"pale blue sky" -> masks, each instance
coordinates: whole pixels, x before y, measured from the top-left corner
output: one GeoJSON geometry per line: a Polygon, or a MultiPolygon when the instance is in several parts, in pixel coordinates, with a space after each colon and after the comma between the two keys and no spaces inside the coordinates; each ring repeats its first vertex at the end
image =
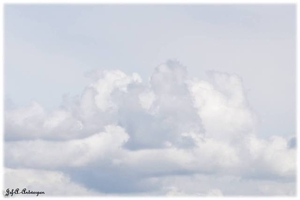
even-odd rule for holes
{"type": "Polygon", "coordinates": [[[292,5],[275,5],[271,6],[261,5],[226,5],[154,6],[131,6],[93,5],[87,6],[65,5],[5,5],[5,96],[10,99],[18,106],[28,105],[34,99],[50,110],[60,105],[64,94],[72,96],[80,94],[89,81],[85,74],[90,71],[97,69],[120,69],[127,73],[138,72],[145,81],[149,77],[155,67],[169,59],[176,59],[186,66],[190,76],[205,78],[205,70],[214,70],[239,74],[243,79],[250,105],[260,116],[262,123],[260,127],[261,135],[268,135],[275,131],[279,134],[295,134],[295,81],[296,63],[295,24],[296,8],[292,5]]]}

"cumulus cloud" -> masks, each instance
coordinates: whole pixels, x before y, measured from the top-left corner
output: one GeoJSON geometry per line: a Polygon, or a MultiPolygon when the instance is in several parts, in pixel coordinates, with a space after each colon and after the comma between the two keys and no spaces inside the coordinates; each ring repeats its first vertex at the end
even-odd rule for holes
{"type": "Polygon", "coordinates": [[[217,72],[209,72],[211,82],[196,80],[189,82],[189,87],[194,100],[194,106],[198,109],[198,113],[203,122],[208,135],[212,137],[224,140],[229,139],[234,139],[236,136],[248,134],[255,130],[256,117],[249,107],[245,96],[241,78],[235,75],[231,75],[217,72]]]}
{"type": "MultiPolygon", "coordinates": [[[[82,196],[93,195],[105,195],[95,191],[88,189],[81,185],[77,183],[72,182],[69,177],[61,172],[57,171],[40,170],[24,169],[15,169],[7,168],[4,170],[5,176],[5,187],[7,188],[14,189],[19,188],[20,191],[25,188],[28,190],[39,192],[43,192],[46,193],[39,196],[67,196],[65,195],[72,196],[79,196],[84,195],[82,196]]],[[[23,194],[27,197],[28,195],[23,194]]]]}
{"type": "Polygon", "coordinates": [[[111,125],[105,127],[105,132],[100,133],[81,139],[77,139],[65,141],[57,141],[37,140],[12,142],[8,142],[6,146],[7,151],[5,155],[9,165],[17,167],[18,166],[34,168],[49,168],[49,169],[68,166],[84,166],[91,162],[109,158],[108,154],[112,154],[122,146],[122,144],[128,140],[128,136],[121,127],[111,125]]]}
{"type": "MultiPolygon", "coordinates": [[[[288,187],[282,187],[279,195],[295,195],[295,190],[296,156],[295,139],[276,136],[276,132],[271,138],[261,139],[256,129],[258,117],[248,104],[241,77],[235,75],[212,71],[208,73],[208,80],[202,80],[188,76],[187,69],[177,62],[170,61],[157,67],[148,81],[144,82],[138,74],[128,75],[119,70],[97,71],[94,75],[95,80],[85,88],[81,96],[55,110],[47,112],[36,101],[27,107],[10,107],[5,110],[5,166],[7,167],[6,182],[11,185],[20,179],[27,179],[23,175],[29,169],[30,173],[39,172],[48,177],[48,173],[61,177],[59,184],[73,183],[69,186],[78,191],[73,193],[57,192],[50,186],[54,182],[45,178],[44,189],[55,195],[71,195],[80,193],[89,195],[89,191],[96,194],[127,195],[133,194],[142,195],[199,195],[203,196],[242,195],[272,195],[272,189],[288,183],[288,187]],[[234,191],[227,184],[241,184],[241,192],[234,191]],[[263,186],[254,188],[253,182],[263,186]]],[[[29,185],[25,180],[20,185],[29,185]]]]}

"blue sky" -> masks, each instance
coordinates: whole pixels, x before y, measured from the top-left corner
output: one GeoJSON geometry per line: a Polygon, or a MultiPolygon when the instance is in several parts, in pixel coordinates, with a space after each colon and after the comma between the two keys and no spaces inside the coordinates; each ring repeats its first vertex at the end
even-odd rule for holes
{"type": "MultiPolygon", "coordinates": [[[[110,75],[101,74],[104,82],[99,81],[98,72],[105,70],[120,70],[126,74],[137,73],[144,83],[150,80],[149,84],[157,84],[149,78],[159,76],[152,72],[163,68],[158,67],[170,60],[175,60],[187,69],[187,76],[178,76],[182,69],[167,64],[167,70],[176,70],[169,73],[177,79],[186,78],[192,82],[195,78],[210,82],[207,72],[222,73],[240,77],[243,96],[246,100],[246,111],[256,115],[257,123],[254,128],[260,138],[267,138],[275,135],[289,139],[296,134],[295,128],[296,48],[296,7],[292,5],[152,5],[6,5],[4,22],[5,50],[4,60],[5,96],[7,113],[19,113],[8,116],[24,116],[33,109],[38,113],[43,109],[50,113],[66,105],[70,101],[81,99],[86,95],[91,95],[88,88],[94,84],[112,84],[110,75]],[[33,101],[42,106],[35,105],[29,106],[33,101]]],[[[210,115],[201,109],[201,100],[196,98],[199,91],[195,89],[194,100],[183,100],[179,98],[178,103],[188,104],[192,101],[196,102],[194,106],[200,110],[200,117],[204,124],[204,129],[208,127],[214,137],[224,139],[209,123],[210,115]]],[[[132,134],[127,146],[142,145],[139,136],[132,134]]],[[[126,130],[139,130],[140,126],[133,129],[128,121],[122,121],[124,116],[133,117],[138,116],[125,114],[120,119],[125,125],[126,130]]],[[[145,92],[144,108],[151,104],[152,93],[145,92]]],[[[98,109],[111,105],[98,96],[98,109]]],[[[137,76],[129,76],[123,80],[139,84],[137,76]]],[[[24,129],[21,128],[12,132],[14,140],[24,137],[17,132],[24,129]]],[[[104,125],[114,119],[114,115],[102,121],[103,127],[97,131],[104,130],[104,125]]],[[[149,119],[148,115],[141,114],[141,124],[149,119]]],[[[167,115],[163,114],[151,122],[155,124],[167,115]]],[[[181,112],[190,112],[191,106],[183,107],[181,112]]],[[[116,77],[123,78],[123,73],[116,73],[116,77]]],[[[213,75],[214,81],[218,80],[219,75],[213,75]]],[[[151,129],[158,134],[162,129],[151,129]]],[[[192,120],[196,120],[195,113],[191,114],[192,120]]],[[[96,90],[101,93],[100,86],[95,86],[96,90]]],[[[70,131],[65,124],[66,135],[70,131]]],[[[234,94],[238,93],[235,88],[231,90],[234,94]]],[[[164,112],[172,113],[169,107],[164,112]]],[[[224,78],[229,81],[235,78],[224,78]]],[[[166,99],[160,102],[163,106],[166,99]]],[[[161,142],[153,140],[153,144],[161,142]]],[[[94,130],[91,125],[89,131],[94,130]]],[[[207,99],[213,98],[207,95],[207,99]]],[[[128,102],[132,101],[128,96],[128,102]]],[[[124,104],[117,102],[119,106],[124,104]]],[[[130,110],[130,107],[123,110],[130,110]]]]}

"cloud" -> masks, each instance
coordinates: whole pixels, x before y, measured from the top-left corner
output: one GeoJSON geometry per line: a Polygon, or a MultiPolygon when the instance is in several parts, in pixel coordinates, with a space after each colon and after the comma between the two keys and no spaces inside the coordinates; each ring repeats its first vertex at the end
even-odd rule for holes
{"type": "Polygon", "coordinates": [[[283,182],[275,180],[265,180],[243,179],[237,176],[226,175],[224,176],[208,174],[192,174],[194,175],[184,176],[180,175],[159,177],[153,178],[152,181],[160,185],[160,194],[187,196],[262,196],[291,195],[295,195],[296,187],[295,183],[289,182],[283,182]]]}
{"type": "Polygon", "coordinates": [[[256,116],[249,107],[244,92],[241,78],[235,75],[231,75],[217,72],[209,72],[211,82],[200,80],[194,80],[189,82],[189,87],[194,100],[194,106],[198,109],[198,113],[203,122],[207,134],[215,138],[218,138],[223,140],[232,139],[241,135],[252,133],[256,126],[256,116]]]}
{"type": "MultiPolygon", "coordinates": [[[[43,192],[46,193],[40,196],[79,196],[84,195],[82,196],[99,195],[105,195],[95,191],[88,189],[81,185],[77,183],[72,182],[69,177],[61,172],[57,171],[38,170],[26,169],[17,169],[5,168],[4,173],[5,171],[5,188],[15,189],[18,188],[21,190],[24,188],[27,190],[43,192]]],[[[23,196],[28,196],[27,194],[23,196]]]]}
{"type": "Polygon", "coordinates": [[[38,140],[10,142],[6,142],[6,155],[7,165],[16,167],[20,166],[33,168],[52,169],[68,166],[84,166],[91,162],[109,158],[108,154],[112,154],[128,140],[128,136],[121,127],[111,125],[105,127],[105,132],[100,133],[81,139],[77,139],[65,141],[56,141],[38,140]]]}
{"type": "MultiPolygon", "coordinates": [[[[177,62],[170,61],[157,67],[146,83],[136,74],[128,75],[119,70],[99,71],[94,72],[94,81],[86,87],[80,97],[67,101],[58,109],[48,112],[42,106],[35,102],[27,107],[10,107],[5,112],[5,166],[11,170],[28,170],[40,172],[44,170],[63,174],[63,184],[69,180],[83,188],[84,193],[90,190],[103,194],[120,195],[136,194],[149,195],[241,195],[238,191],[234,191],[227,185],[232,183],[237,184],[239,180],[244,181],[241,189],[247,195],[273,195],[269,188],[277,187],[284,182],[290,184],[288,188],[281,190],[280,194],[293,195],[295,190],[296,152],[293,140],[274,135],[269,138],[260,138],[256,128],[258,118],[248,103],[241,78],[236,75],[212,71],[208,73],[209,80],[201,80],[189,77],[186,68],[177,62]],[[204,181],[209,183],[207,188],[192,187],[192,183],[199,184],[204,181]],[[258,182],[262,187],[248,187],[251,181],[258,182]],[[180,180],[177,185],[170,180],[180,180]],[[181,181],[192,188],[184,187],[181,181]],[[218,182],[216,176],[224,181],[218,182]]],[[[6,180],[15,181],[19,177],[5,174],[6,180]]],[[[48,188],[54,194],[53,188],[48,188]]]]}

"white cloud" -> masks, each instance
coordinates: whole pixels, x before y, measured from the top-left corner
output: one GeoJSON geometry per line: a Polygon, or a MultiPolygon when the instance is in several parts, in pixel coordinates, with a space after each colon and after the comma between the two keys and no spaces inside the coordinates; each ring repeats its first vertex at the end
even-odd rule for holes
{"type": "MultiPolygon", "coordinates": [[[[39,196],[77,196],[81,195],[85,196],[98,195],[104,195],[94,190],[85,188],[85,187],[77,183],[72,182],[71,178],[59,171],[36,170],[26,169],[15,169],[5,168],[4,172],[5,184],[4,183],[5,188],[14,189],[19,188],[20,192],[24,188],[27,190],[43,192],[46,193],[39,196]]],[[[22,195],[27,197],[32,195],[26,195],[22,195]]]]}
{"type": "Polygon", "coordinates": [[[258,196],[262,196],[266,195],[270,196],[283,195],[281,196],[290,195],[295,195],[295,190],[296,188],[295,183],[275,180],[244,179],[237,176],[210,174],[194,174],[188,176],[178,175],[158,177],[152,180],[156,184],[160,185],[160,193],[163,194],[175,195],[192,196],[258,196]]]}
{"type": "MultiPolygon", "coordinates": [[[[236,75],[210,71],[208,81],[188,77],[186,69],[176,62],[169,62],[156,68],[148,83],[144,83],[136,73],[130,76],[119,70],[97,72],[95,81],[86,87],[80,98],[51,112],[46,112],[37,102],[25,108],[13,108],[5,112],[5,166],[11,168],[64,171],[74,181],[103,193],[118,194],[129,192],[136,193],[183,195],[228,195],[240,194],[227,187],[232,182],[238,185],[237,180],[254,181],[262,184],[264,188],[248,187],[249,183],[243,185],[241,191],[250,195],[261,194],[272,195],[268,187],[278,187],[277,182],[286,181],[291,185],[281,194],[294,195],[295,175],[295,159],[296,149],[290,147],[290,140],[276,135],[266,139],[260,138],[256,130],[257,117],[248,104],[243,88],[242,79],[236,75]],[[191,187],[196,178],[198,183],[203,182],[202,178],[211,184],[207,188],[191,187]],[[228,177],[235,177],[219,183],[214,177],[228,177]],[[177,185],[167,182],[175,179],[179,181],[177,185]],[[180,178],[191,189],[180,184],[180,178]],[[103,185],[103,181],[109,182],[108,186],[103,185]]],[[[17,179],[10,175],[8,179],[17,179]]]]}
{"type": "Polygon", "coordinates": [[[295,149],[290,149],[288,146],[288,140],[278,136],[273,136],[266,140],[259,139],[255,136],[251,136],[246,139],[248,140],[246,144],[248,150],[250,155],[249,159],[251,168],[256,167],[266,174],[270,173],[285,177],[295,177],[296,169],[296,153],[295,149]]]}
{"type": "Polygon", "coordinates": [[[144,108],[145,110],[149,110],[151,107],[156,98],[154,93],[152,92],[147,91],[145,92],[140,94],[139,97],[140,103],[143,109],[144,108]]]}
{"type": "Polygon", "coordinates": [[[102,76],[103,77],[98,79],[98,81],[94,84],[92,84],[92,88],[96,89],[97,93],[95,97],[95,101],[98,108],[102,111],[108,111],[106,110],[115,108],[114,104],[111,101],[110,96],[111,98],[111,93],[116,89],[117,89],[123,92],[127,92],[127,85],[133,82],[137,82],[137,83],[141,82],[141,78],[136,73],[131,77],[126,75],[126,74],[119,70],[115,70],[113,71],[104,71],[102,76]]]}
{"type": "Polygon", "coordinates": [[[112,157],[116,151],[128,140],[128,136],[121,127],[111,125],[105,127],[105,132],[98,133],[83,139],[79,139],[64,141],[33,140],[29,141],[6,142],[5,147],[5,151],[6,165],[14,167],[26,167],[33,168],[50,169],[69,166],[77,167],[80,166],[84,166],[91,162],[105,159],[109,159],[112,153],[112,157]]]}
{"type": "Polygon", "coordinates": [[[212,189],[208,192],[207,196],[223,196],[223,194],[221,190],[217,189],[212,189]]]}
{"type": "Polygon", "coordinates": [[[232,139],[242,134],[247,134],[253,132],[255,129],[256,117],[249,107],[244,94],[241,78],[240,78],[235,75],[231,75],[214,72],[210,73],[212,82],[194,80],[189,82],[189,88],[193,97],[195,107],[198,109],[198,113],[203,122],[207,135],[224,140],[232,139]]]}

